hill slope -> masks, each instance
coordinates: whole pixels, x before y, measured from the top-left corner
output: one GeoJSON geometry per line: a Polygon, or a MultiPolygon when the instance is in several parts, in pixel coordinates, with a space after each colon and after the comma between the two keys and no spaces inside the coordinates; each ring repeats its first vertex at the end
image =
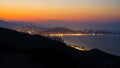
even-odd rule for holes
{"type": "Polygon", "coordinates": [[[120,59],[119,57],[108,54],[97,49],[95,49],[85,52],[80,51],[70,47],[66,46],[67,45],[58,41],[52,40],[39,35],[31,35],[23,33],[20,33],[12,30],[1,28],[0,29],[0,68],[119,68],[120,66],[120,59]]]}

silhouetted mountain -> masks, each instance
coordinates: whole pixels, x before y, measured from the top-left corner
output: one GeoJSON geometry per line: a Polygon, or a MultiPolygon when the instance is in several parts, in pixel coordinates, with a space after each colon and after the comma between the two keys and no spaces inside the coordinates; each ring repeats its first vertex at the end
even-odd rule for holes
{"type": "Polygon", "coordinates": [[[74,31],[70,29],[65,27],[53,27],[55,28],[51,28],[46,31],[55,32],[70,32],[74,31]]]}
{"type": "Polygon", "coordinates": [[[10,29],[14,26],[16,26],[16,24],[14,23],[2,20],[0,20],[0,27],[9,28],[10,29]]]}
{"type": "Polygon", "coordinates": [[[20,33],[12,30],[1,28],[0,29],[0,68],[119,68],[120,66],[120,57],[114,56],[101,51],[97,49],[95,49],[88,51],[85,52],[77,50],[73,48],[66,46],[66,44],[58,41],[49,39],[45,37],[38,35],[31,35],[24,33],[20,33]]]}
{"type": "Polygon", "coordinates": [[[18,27],[22,29],[23,27],[23,29],[26,28],[30,29],[43,30],[41,31],[45,30],[48,30],[50,28],[43,27],[37,24],[32,23],[28,22],[18,21],[14,21],[12,22],[11,20],[11,22],[3,20],[0,20],[0,27],[2,27],[12,29],[18,28],[18,27]]]}

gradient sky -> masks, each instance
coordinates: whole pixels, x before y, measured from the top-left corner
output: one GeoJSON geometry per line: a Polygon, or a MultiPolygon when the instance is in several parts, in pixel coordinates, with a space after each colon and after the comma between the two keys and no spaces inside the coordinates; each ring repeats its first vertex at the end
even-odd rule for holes
{"type": "Polygon", "coordinates": [[[120,21],[120,0],[0,0],[0,19],[9,20],[23,20],[27,21],[44,20],[58,20],[79,21],[120,21]]]}

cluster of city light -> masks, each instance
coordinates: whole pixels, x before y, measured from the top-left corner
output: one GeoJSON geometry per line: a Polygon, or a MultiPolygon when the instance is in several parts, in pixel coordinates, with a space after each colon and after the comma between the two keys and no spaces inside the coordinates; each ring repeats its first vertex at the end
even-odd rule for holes
{"type": "Polygon", "coordinates": [[[85,33],[77,32],[65,32],[53,31],[54,32],[46,31],[41,31],[38,29],[31,28],[21,27],[17,27],[13,28],[13,29],[19,32],[23,32],[31,34],[31,35],[38,34],[45,36],[56,37],[70,36],[98,36],[111,35],[120,35],[118,34],[106,34],[108,33],[104,34],[106,33],[101,33],[89,32],[85,33]]]}
{"type": "Polygon", "coordinates": [[[83,47],[75,46],[70,46],[78,50],[82,51],[86,51],[88,50],[83,47]]]}
{"type": "Polygon", "coordinates": [[[36,33],[32,30],[28,30],[24,31],[17,29],[19,30],[15,30],[19,32],[24,32],[29,34],[33,34],[36,33]]]}
{"type": "Polygon", "coordinates": [[[102,35],[104,34],[99,34],[91,33],[93,34],[88,34],[76,33],[64,34],[60,33],[62,34],[49,34],[49,36],[60,36],[58,37],[67,36],[93,36],[98,35],[102,35]]]}
{"type": "Polygon", "coordinates": [[[39,31],[40,30],[34,29],[30,28],[32,29],[24,27],[14,27],[13,30],[15,30],[19,32],[22,32],[27,33],[32,35],[35,34],[40,34],[39,31]]]}
{"type": "Polygon", "coordinates": [[[28,30],[30,31],[27,31],[27,33],[32,34],[32,31],[28,30]]]}
{"type": "Polygon", "coordinates": [[[88,51],[88,49],[79,45],[74,44],[69,42],[65,42],[67,46],[69,46],[78,50],[83,51],[88,51]]]}

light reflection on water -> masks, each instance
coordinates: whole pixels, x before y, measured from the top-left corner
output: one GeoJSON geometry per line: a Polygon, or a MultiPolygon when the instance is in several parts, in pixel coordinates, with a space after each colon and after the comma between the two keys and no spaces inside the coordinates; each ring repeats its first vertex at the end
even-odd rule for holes
{"type": "Polygon", "coordinates": [[[86,47],[89,49],[97,48],[111,54],[115,55],[120,56],[120,36],[73,36],[75,37],[71,36],[66,36],[64,37],[63,38],[63,39],[72,43],[78,44],[86,47]]]}

